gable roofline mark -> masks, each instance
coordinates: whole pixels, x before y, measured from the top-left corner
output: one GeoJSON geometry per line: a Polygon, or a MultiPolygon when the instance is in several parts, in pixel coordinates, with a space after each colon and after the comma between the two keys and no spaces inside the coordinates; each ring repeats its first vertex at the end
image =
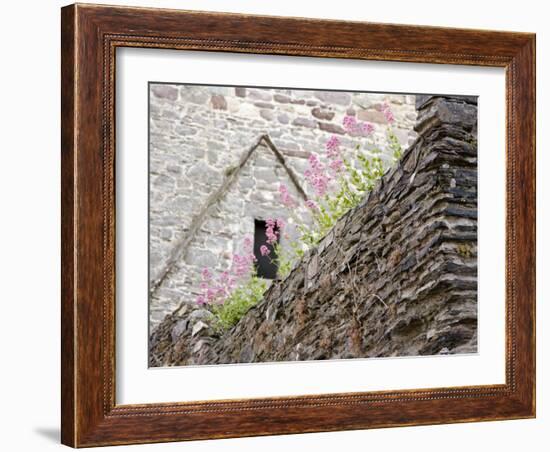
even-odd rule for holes
{"type": "Polygon", "coordinates": [[[241,157],[236,167],[229,167],[225,169],[224,173],[226,177],[218,189],[209,196],[197,215],[192,220],[187,232],[184,232],[172,250],[166,263],[156,280],[151,283],[150,292],[150,296],[153,296],[174,269],[177,262],[184,258],[196,234],[204,222],[210,209],[220,201],[236,180],[238,176],[243,168],[260,145],[265,144],[268,149],[272,151],[279,163],[282,165],[301,198],[306,202],[308,198],[293,170],[287,164],[284,156],[278,149],[272,141],[268,134],[263,134],[259,138],[241,157]]]}

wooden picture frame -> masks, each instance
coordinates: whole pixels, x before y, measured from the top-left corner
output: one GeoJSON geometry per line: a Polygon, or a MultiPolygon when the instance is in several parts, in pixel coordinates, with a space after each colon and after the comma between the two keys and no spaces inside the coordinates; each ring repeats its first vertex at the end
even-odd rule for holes
{"type": "Polygon", "coordinates": [[[76,4],[62,8],[62,370],[62,443],[76,447],[157,442],[463,422],[527,418],[535,417],[535,34],[428,27],[135,8],[83,5],[76,4]],[[139,47],[393,61],[503,67],[506,71],[506,383],[501,385],[461,387],[200,402],[181,402],[141,405],[116,405],[115,400],[115,183],[115,50],[119,47],[139,47]]]}

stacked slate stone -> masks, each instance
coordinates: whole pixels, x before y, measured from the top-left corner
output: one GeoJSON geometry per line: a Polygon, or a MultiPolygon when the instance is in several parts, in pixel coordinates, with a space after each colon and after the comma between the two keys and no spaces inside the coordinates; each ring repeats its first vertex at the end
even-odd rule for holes
{"type": "Polygon", "coordinates": [[[301,260],[287,278],[272,285],[261,302],[247,313],[236,326],[219,336],[212,327],[212,317],[207,311],[186,305],[180,311],[168,316],[150,338],[150,366],[307,360],[469,353],[477,352],[477,100],[469,97],[417,96],[418,121],[415,127],[420,136],[404,154],[401,162],[387,173],[359,206],[345,215],[319,245],[301,260]]]}

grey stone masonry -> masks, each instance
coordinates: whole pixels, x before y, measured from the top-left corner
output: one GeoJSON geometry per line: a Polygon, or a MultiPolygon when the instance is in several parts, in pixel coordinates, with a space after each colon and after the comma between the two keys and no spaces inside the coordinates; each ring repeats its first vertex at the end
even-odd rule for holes
{"type": "Polygon", "coordinates": [[[398,165],[389,170],[359,206],[342,217],[321,243],[298,263],[287,278],[271,285],[261,302],[247,312],[235,326],[220,336],[211,326],[213,319],[207,310],[188,305],[168,316],[150,337],[150,366],[308,360],[470,353],[477,352],[478,311],[477,288],[477,106],[475,98],[438,96],[421,99],[416,127],[419,137],[405,153],[398,165]]]}
{"type": "Polygon", "coordinates": [[[308,192],[302,176],[311,152],[322,152],[326,142],[333,134],[339,135],[343,147],[352,149],[355,144],[368,142],[372,148],[371,138],[382,147],[382,157],[391,162],[391,154],[384,146],[387,123],[380,109],[386,101],[391,107],[396,119],[393,129],[405,148],[417,136],[413,130],[416,114],[414,96],[240,87],[208,86],[151,83],[150,88],[150,167],[150,171],[149,310],[150,325],[152,330],[182,303],[194,303],[197,294],[201,268],[208,267],[216,275],[228,268],[232,254],[239,252],[243,238],[254,232],[254,219],[264,219],[284,214],[276,193],[280,184],[287,184],[293,197],[301,198],[281,163],[265,145],[259,146],[230,188],[205,213],[203,209],[248,151],[263,135],[267,135],[283,156],[286,164],[297,176],[302,187],[308,192]],[[356,134],[346,134],[341,122],[346,114],[373,123],[375,133],[369,138],[356,134]],[[196,231],[197,217],[203,214],[204,218],[196,231]],[[184,253],[175,253],[184,243],[184,253]]]}

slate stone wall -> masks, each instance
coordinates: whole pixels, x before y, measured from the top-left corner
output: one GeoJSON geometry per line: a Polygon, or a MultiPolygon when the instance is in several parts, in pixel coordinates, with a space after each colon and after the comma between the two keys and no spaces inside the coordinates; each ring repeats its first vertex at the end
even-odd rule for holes
{"type": "Polygon", "coordinates": [[[477,352],[477,108],[475,98],[418,96],[419,113],[416,127],[419,137],[405,153],[400,163],[388,172],[360,206],[344,216],[316,249],[299,262],[287,278],[272,285],[261,302],[247,313],[236,326],[220,336],[212,328],[212,317],[208,311],[187,304],[167,317],[150,338],[150,366],[377,357],[468,353],[477,352]]]}
{"type": "Polygon", "coordinates": [[[243,237],[254,232],[254,218],[263,219],[285,214],[278,201],[277,189],[280,183],[287,184],[295,198],[299,198],[280,163],[264,145],[259,147],[231,187],[208,212],[197,231],[193,231],[194,221],[201,214],[209,198],[225,181],[229,172],[238,165],[241,158],[264,134],[268,135],[284,157],[287,165],[294,170],[306,190],[302,175],[311,152],[321,152],[332,134],[338,135],[346,148],[368,141],[362,134],[347,135],[342,128],[342,119],[346,114],[355,115],[360,120],[371,122],[375,127],[374,140],[383,143],[386,123],[381,107],[384,102],[389,102],[396,117],[394,131],[405,147],[417,136],[412,129],[416,117],[415,96],[295,90],[165,84],[150,84],[150,288],[150,325],[153,330],[165,316],[175,310],[181,302],[193,303],[199,290],[200,270],[208,266],[215,275],[228,268],[232,254],[239,252],[243,237]],[[184,253],[170,266],[171,256],[179,244],[190,240],[184,253]]]}

